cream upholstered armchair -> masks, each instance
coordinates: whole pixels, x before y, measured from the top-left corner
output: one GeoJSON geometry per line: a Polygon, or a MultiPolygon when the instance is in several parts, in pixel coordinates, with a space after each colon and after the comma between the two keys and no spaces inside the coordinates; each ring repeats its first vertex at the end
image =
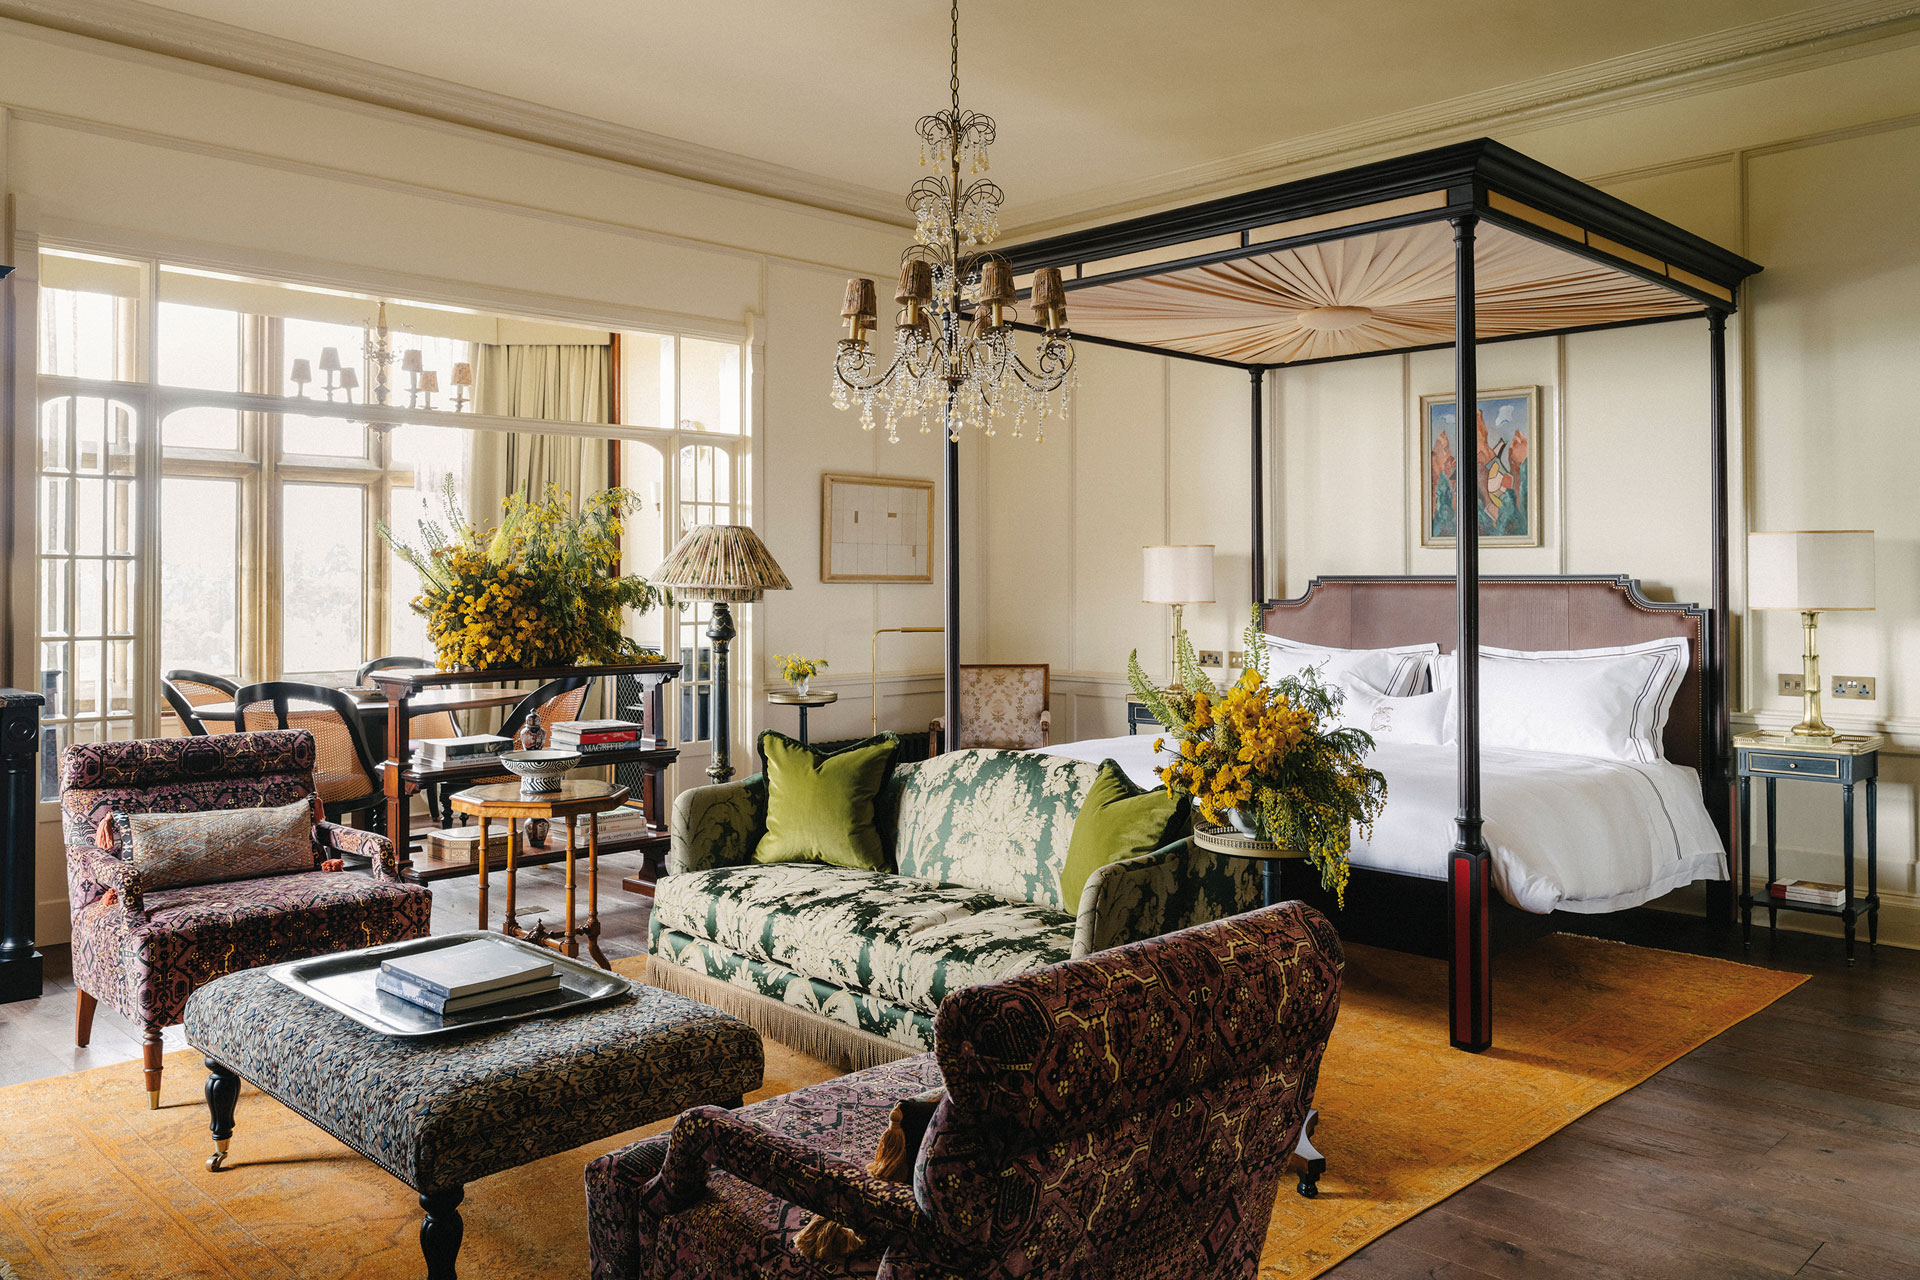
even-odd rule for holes
{"type": "MultiPolygon", "coordinates": [[[[954,749],[989,748],[1032,750],[1050,743],[1050,668],[1048,664],[977,664],[960,666],[959,704],[962,724],[954,749]]],[[[947,750],[945,720],[942,716],[930,722],[933,752],[947,750]]]]}

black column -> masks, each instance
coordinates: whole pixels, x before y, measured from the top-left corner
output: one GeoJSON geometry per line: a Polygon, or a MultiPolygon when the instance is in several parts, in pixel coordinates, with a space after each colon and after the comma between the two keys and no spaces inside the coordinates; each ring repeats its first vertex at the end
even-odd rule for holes
{"type": "Polygon", "coordinates": [[[1456,261],[1456,421],[1454,497],[1456,520],[1458,806],[1455,843],[1449,859],[1449,914],[1450,1040],[1454,1047],[1478,1053],[1491,1045],[1490,941],[1488,935],[1489,861],[1482,838],[1479,724],[1479,517],[1481,478],[1477,455],[1477,372],[1474,247],[1477,215],[1454,217],[1456,261]]]}
{"type": "Polygon", "coordinates": [[[961,727],[959,695],[961,654],[960,506],[959,502],[960,448],[950,429],[953,422],[951,399],[954,393],[949,392],[950,404],[943,428],[949,430],[944,445],[946,573],[944,619],[945,664],[943,709],[946,750],[956,749],[961,741],[961,727]]]}
{"type": "Polygon", "coordinates": [[[1264,487],[1264,368],[1250,369],[1251,387],[1251,566],[1252,604],[1262,606],[1269,599],[1265,552],[1266,526],[1264,487]]]}
{"type": "Polygon", "coordinates": [[[1732,783],[1730,656],[1731,609],[1730,598],[1730,548],[1729,457],[1727,397],[1726,312],[1709,311],[1709,402],[1712,540],[1712,597],[1706,682],[1708,757],[1703,773],[1706,807],[1729,853],[1729,882],[1710,882],[1705,889],[1708,919],[1718,925],[1729,925],[1733,917],[1733,904],[1744,873],[1744,833],[1734,830],[1730,790],[1732,783]]]}
{"type": "Polygon", "coordinates": [[[713,718],[710,728],[712,751],[707,773],[714,784],[728,782],[734,774],[730,759],[730,701],[729,692],[730,670],[729,650],[731,641],[737,634],[728,601],[715,601],[707,633],[711,643],[713,718]]]}
{"type": "Polygon", "coordinates": [[[0,1003],[37,998],[42,994],[42,958],[33,941],[36,900],[36,847],[39,729],[42,695],[14,689],[0,690],[0,1003]]]}

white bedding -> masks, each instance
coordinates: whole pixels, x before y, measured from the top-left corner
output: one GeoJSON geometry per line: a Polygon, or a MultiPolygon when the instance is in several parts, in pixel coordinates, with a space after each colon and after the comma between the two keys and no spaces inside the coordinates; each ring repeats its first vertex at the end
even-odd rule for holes
{"type": "MultiPolygon", "coordinates": [[[[1482,754],[1483,834],[1492,856],[1495,886],[1515,905],[1527,911],[1611,912],[1637,906],[1693,881],[1727,879],[1724,850],[1702,801],[1696,773],[1668,762],[1636,763],[1537,752],[1485,749],[1482,754]]],[[[1350,855],[1353,865],[1443,881],[1455,835],[1457,749],[1453,747],[1381,742],[1368,760],[1387,778],[1388,800],[1370,841],[1357,841],[1350,855]]],[[[1156,787],[1151,735],[1070,742],[1048,748],[1049,753],[1093,761],[1113,758],[1138,786],[1156,787]]]]}

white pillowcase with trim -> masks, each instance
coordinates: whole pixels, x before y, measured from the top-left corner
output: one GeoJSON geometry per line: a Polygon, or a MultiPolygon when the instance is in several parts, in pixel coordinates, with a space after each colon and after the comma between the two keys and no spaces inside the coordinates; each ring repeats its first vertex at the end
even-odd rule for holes
{"type": "MultiPolygon", "coordinates": [[[[1643,763],[1664,760],[1663,735],[1672,704],[1687,669],[1689,648],[1686,638],[1672,637],[1634,645],[1573,650],[1523,651],[1484,646],[1480,650],[1480,714],[1482,747],[1540,751],[1643,763]]],[[[1451,695],[1456,682],[1457,656],[1448,653],[1434,660],[1434,687],[1451,695]]]]}
{"type": "Polygon", "coordinates": [[[1429,664],[1439,655],[1438,643],[1371,649],[1343,649],[1309,645],[1269,634],[1264,638],[1270,652],[1270,672],[1274,679],[1297,675],[1307,667],[1317,667],[1322,683],[1350,689],[1361,688],[1392,697],[1404,697],[1426,690],[1429,664]]]}
{"type": "Polygon", "coordinates": [[[1341,725],[1369,733],[1377,743],[1390,742],[1412,745],[1444,745],[1453,741],[1452,692],[1444,690],[1399,697],[1392,697],[1357,688],[1349,688],[1339,714],[1341,725]]]}

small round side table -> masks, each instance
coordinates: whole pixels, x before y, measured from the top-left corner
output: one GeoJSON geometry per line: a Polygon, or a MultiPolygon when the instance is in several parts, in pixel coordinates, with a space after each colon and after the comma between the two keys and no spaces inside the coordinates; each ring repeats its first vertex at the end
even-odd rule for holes
{"type": "Polygon", "coordinates": [[[524,794],[518,781],[475,786],[452,795],[449,802],[455,811],[477,817],[479,825],[478,928],[488,929],[488,883],[490,875],[489,819],[506,820],[506,900],[501,932],[555,949],[576,958],[583,938],[593,960],[603,968],[611,967],[597,942],[600,930],[597,908],[598,813],[621,805],[628,798],[629,788],[595,780],[565,779],[555,791],[524,794]],[[531,931],[520,929],[515,918],[517,822],[528,817],[564,821],[566,830],[564,851],[566,888],[565,921],[563,931],[548,931],[544,919],[531,931]],[[584,815],[587,827],[587,917],[584,925],[576,925],[576,821],[584,815]]]}
{"type": "Polygon", "coordinates": [[[798,740],[803,746],[808,743],[807,717],[809,709],[816,709],[837,701],[837,692],[821,690],[809,692],[803,695],[789,689],[770,691],[767,696],[769,703],[774,705],[795,706],[799,711],[799,725],[798,740]]]}
{"type": "MultiPolygon", "coordinates": [[[[1304,854],[1269,841],[1246,835],[1233,828],[1195,822],[1191,839],[1199,847],[1223,856],[1260,861],[1262,873],[1262,906],[1273,906],[1277,898],[1278,862],[1304,858],[1304,854]]],[[[1319,1117],[1317,1108],[1309,1110],[1288,1166],[1297,1176],[1296,1192],[1306,1198],[1317,1198],[1319,1181],[1327,1166],[1325,1157],[1312,1142],[1319,1117]]]]}
{"type": "Polygon", "coordinates": [[[1192,839],[1199,847],[1220,855],[1260,861],[1262,874],[1262,906],[1271,906],[1277,900],[1279,861],[1304,859],[1304,854],[1269,841],[1246,835],[1231,827],[1217,826],[1195,822],[1192,839]]]}

